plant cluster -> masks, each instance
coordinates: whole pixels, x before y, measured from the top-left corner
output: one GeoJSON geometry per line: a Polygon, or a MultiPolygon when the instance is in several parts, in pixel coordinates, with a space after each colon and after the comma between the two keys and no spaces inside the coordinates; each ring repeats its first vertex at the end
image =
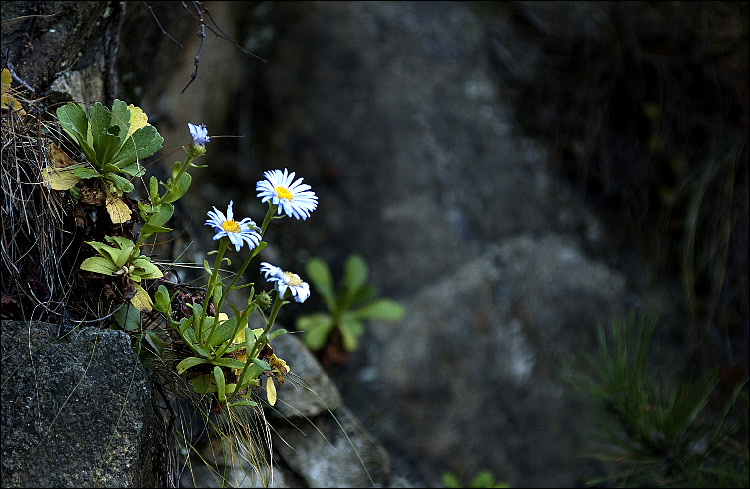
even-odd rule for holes
{"type": "MultiPolygon", "coordinates": [[[[263,261],[258,267],[270,288],[263,290],[242,280],[251,262],[267,245],[263,238],[272,220],[286,218],[305,221],[317,207],[319,197],[289,169],[266,171],[256,186],[257,197],[269,208],[259,225],[249,217],[238,217],[230,199],[225,210],[214,207],[206,215],[205,225],[210,228],[216,248],[203,260],[204,287],[171,280],[172,267],[181,263],[158,260],[157,247],[171,240],[175,203],[189,191],[197,158],[204,156],[211,139],[204,125],[188,124],[191,140],[184,146],[185,160],[175,162],[168,177],[147,176],[143,160],[160,150],[164,141],[141,109],[116,99],[110,109],[97,102],[86,110],[78,103],[68,103],[56,108],[57,124],[43,121],[44,111],[12,88],[9,70],[2,70],[3,153],[3,319],[37,318],[60,324],[59,339],[86,323],[127,331],[142,364],[150,369],[169,418],[165,420],[169,437],[175,436],[179,450],[166,455],[171,468],[192,450],[223,486],[231,479],[226,470],[243,470],[248,462],[266,486],[272,476],[270,432],[261,410],[261,391],[270,407],[277,403],[277,388],[292,376],[288,363],[274,353],[270,342],[287,331],[273,326],[281,308],[291,301],[302,303],[310,297],[311,288],[299,275],[263,261]],[[191,437],[197,434],[184,423],[197,412],[203,419],[211,447],[217,440],[222,451],[214,468],[191,437]],[[231,272],[235,253],[241,266],[231,272]],[[233,463],[219,470],[220,459],[233,463]],[[242,293],[247,297],[240,306],[235,303],[242,293]],[[174,393],[187,403],[175,403],[174,393]]],[[[297,376],[301,388],[311,389],[297,376]]]]}
{"type": "Polygon", "coordinates": [[[265,179],[257,182],[258,197],[269,207],[260,226],[248,217],[238,219],[234,214],[232,200],[224,213],[215,207],[207,213],[206,225],[213,230],[217,249],[207,255],[215,257],[212,265],[205,259],[203,266],[209,277],[204,291],[187,303],[177,300],[179,291],[165,279],[161,269],[144,251],[145,243],[173,230],[165,226],[174,214],[174,203],[186,193],[191,183],[190,169],[201,167],[193,161],[205,153],[210,138],[204,125],[188,124],[192,140],[185,148],[186,159],[174,163],[171,177],[164,182],[151,175],[146,186],[147,198],[137,201],[137,218],[122,198],[135,189],[132,181],[143,176],[146,171],[140,160],[161,149],[163,139],[140,108],[115,100],[111,110],[98,103],[91,107],[88,116],[79,104],[69,103],[56,109],[60,126],[79,146],[86,159],[78,164],[57,147],[58,155],[43,172],[46,183],[53,189],[70,191],[75,200],[95,199],[104,204],[112,224],[120,224],[136,219],[141,223],[137,237],[106,235],[104,241],[86,240],[96,253],[81,262],[80,270],[119,279],[128,305],[113,315],[113,326],[139,334],[139,352],[147,362],[163,354],[165,337],[157,330],[144,328],[141,323],[141,312],[160,314],[170,339],[186,353],[175,366],[177,374],[186,373],[195,393],[214,395],[215,408],[258,405],[252,398],[264,379],[268,404],[275,405],[277,398],[274,380],[281,386],[289,372],[288,364],[274,354],[269,341],[287,331],[283,329],[271,331],[280,308],[291,300],[303,303],[310,295],[309,285],[297,275],[265,262],[260,267],[268,283],[274,285],[274,290],[256,292],[253,283],[242,284],[241,279],[250,262],[267,244],[262,238],[271,220],[286,216],[304,221],[317,206],[317,197],[307,184],[286,169],[265,172],[265,179]],[[232,264],[228,252],[241,253],[246,246],[248,250],[240,267],[234,274],[223,276],[222,264],[232,264]],[[247,301],[240,309],[227,300],[231,291],[249,288],[247,301]],[[256,310],[263,317],[264,327],[253,329],[248,326],[248,318],[256,310]],[[149,348],[141,348],[144,339],[149,348]]]}

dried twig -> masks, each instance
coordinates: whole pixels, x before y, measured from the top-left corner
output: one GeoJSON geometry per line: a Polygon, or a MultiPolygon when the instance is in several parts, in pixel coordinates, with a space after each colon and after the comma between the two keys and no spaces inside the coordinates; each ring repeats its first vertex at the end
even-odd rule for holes
{"type": "Polygon", "coordinates": [[[156,15],[150,5],[145,1],[143,1],[143,3],[152,15],[157,24],[161,30],[163,34],[170,38],[173,41],[180,47],[183,48],[182,44],[175,40],[172,36],[168,34],[159,21],[156,15]]]}
{"type": "Polygon", "coordinates": [[[188,87],[197,77],[199,62],[205,36],[205,29],[207,28],[216,36],[226,40],[232,43],[245,54],[248,54],[265,63],[268,61],[253,53],[246,50],[238,43],[223,32],[213,19],[208,8],[202,2],[194,1],[191,2],[196,13],[193,13],[183,0],[182,5],[199,23],[201,28],[197,35],[201,37],[201,42],[194,60],[194,64],[195,68],[190,80],[180,93],[184,93],[188,87]],[[204,12],[216,28],[207,25],[204,19],[204,12]]]}
{"type": "MultiPolygon", "coordinates": [[[[200,56],[205,38],[205,23],[203,17],[203,9],[204,7],[202,2],[197,2],[193,1],[192,4],[198,14],[197,20],[199,21],[201,28],[197,35],[201,38],[199,47],[196,55],[194,58],[194,64],[195,68],[190,80],[180,93],[183,93],[197,77],[199,64],[200,56]]],[[[190,12],[184,1],[182,3],[183,7],[195,17],[195,15],[190,12]]]]}

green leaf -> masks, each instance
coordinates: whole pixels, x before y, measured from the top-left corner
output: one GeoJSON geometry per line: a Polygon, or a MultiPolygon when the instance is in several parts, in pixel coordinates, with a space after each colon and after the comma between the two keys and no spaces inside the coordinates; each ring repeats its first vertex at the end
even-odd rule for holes
{"type": "Polygon", "coordinates": [[[88,119],[82,107],[78,104],[69,101],[67,104],[58,108],[56,112],[59,122],[64,131],[76,140],[86,141],[88,129],[88,119]]]}
{"type": "Polygon", "coordinates": [[[128,304],[126,304],[118,310],[113,317],[115,323],[127,332],[135,331],[139,329],[141,324],[141,315],[138,309],[128,304]]]}
{"type": "Polygon", "coordinates": [[[115,248],[99,242],[93,241],[87,241],[86,243],[94,247],[97,252],[104,257],[110,259],[114,264],[116,261],[120,251],[118,248],[115,248]]]}
{"type": "Polygon", "coordinates": [[[115,260],[115,265],[119,268],[123,267],[128,261],[134,248],[134,245],[131,241],[129,244],[119,250],[118,254],[115,260]]]}
{"type": "Polygon", "coordinates": [[[281,335],[286,334],[289,332],[285,329],[281,328],[276,330],[268,335],[268,340],[269,342],[281,335]]]}
{"type": "Polygon", "coordinates": [[[460,481],[456,475],[452,473],[448,472],[444,472],[441,477],[442,482],[444,487],[449,488],[462,488],[460,481]]]}
{"type": "Polygon", "coordinates": [[[356,350],[358,345],[358,337],[364,333],[364,324],[360,321],[348,318],[342,320],[339,330],[340,334],[341,334],[342,344],[344,348],[347,352],[352,352],[356,350]]]}
{"type": "Polygon", "coordinates": [[[263,369],[263,371],[270,370],[272,370],[271,369],[270,365],[266,362],[257,358],[252,358],[252,362],[259,367],[263,369]]]}
{"type": "Polygon", "coordinates": [[[91,257],[84,260],[80,267],[82,270],[107,275],[113,275],[120,269],[110,260],[100,256],[95,257],[91,257]]]}
{"type": "Polygon", "coordinates": [[[110,123],[113,125],[117,125],[120,129],[120,133],[123,141],[129,130],[131,114],[129,109],[126,103],[118,99],[115,99],[112,106],[111,114],[112,114],[110,123]]]}
{"type": "Polygon", "coordinates": [[[171,203],[182,197],[190,187],[192,178],[189,173],[183,173],[177,181],[175,182],[170,181],[169,185],[167,185],[167,191],[162,198],[164,203],[171,203]]]}
{"type": "Polygon", "coordinates": [[[157,201],[158,196],[158,184],[159,184],[158,180],[155,176],[151,176],[149,183],[149,199],[152,203],[157,201]]]}
{"type": "MultiPolygon", "coordinates": [[[[57,109],[56,113],[60,124],[64,131],[76,141],[83,151],[87,159],[91,162],[95,159],[95,153],[93,147],[93,141],[88,140],[89,121],[82,107],[78,104],[70,102],[65,105],[57,109]]],[[[77,175],[81,178],[89,178],[85,177],[77,175]]]]}
{"type": "Polygon", "coordinates": [[[233,358],[220,358],[209,361],[212,364],[218,366],[222,366],[231,368],[240,369],[244,367],[245,363],[240,361],[233,358]]]}
{"type": "Polygon", "coordinates": [[[311,350],[316,351],[321,349],[326,343],[334,324],[331,317],[327,314],[323,313],[314,313],[314,314],[298,317],[296,323],[297,328],[304,331],[303,341],[311,350]]]}
{"type": "Polygon", "coordinates": [[[120,168],[119,167],[119,171],[135,177],[139,177],[143,176],[146,172],[146,168],[142,165],[137,162],[130,165],[120,168]]]}
{"type": "Polygon", "coordinates": [[[106,164],[110,162],[120,146],[124,137],[127,133],[127,129],[116,123],[112,125],[112,115],[109,110],[100,103],[96,102],[90,109],[89,114],[89,118],[93,140],[93,146],[95,153],[95,161],[90,162],[100,169],[106,164]]]}
{"type": "Polygon", "coordinates": [[[168,232],[173,229],[161,226],[154,225],[147,223],[142,226],[140,231],[143,236],[147,236],[158,233],[168,232]]]}
{"type": "Polygon", "coordinates": [[[129,180],[113,172],[107,172],[104,177],[104,179],[110,181],[120,191],[124,193],[128,193],[133,191],[135,187],[129,180]]]}
{"type": "Polygon", "coordinates": [[[125,247],[133,245],[133,242],[129,239],[125,237],[121,236],[105,236],[105,238],[108,242],[113,243],[119,248],[121,249],[125,247]]]}
{"type": "Polygon", "coordinates": [[[219,366],[215,366],[213,372],[217,387],[217,396],[220,402],[226,402],[225,385],[225,380],[224,375],[222,370],[219,366]]]}
{"type": "Polygon", "coordinates": [[[196,393],[203,394],[217,391],[216,386],[211,376],[201,375],[201,376],[191,379],[191,381],[193,388],[196,393]]]}
{"type": "Polygon", "coordinates": [[[353,295],[345,298],[344,308],[347,308],[351,306],[373,298],[377,296],[377,290],[373,287],[368,285],[364,285],[357,290],[353,295]]]}
{"type": "Polygon", "coordinates": [[[147,125],[138,129],[129,137],[124,140],[120,149],[112,159],[112,163],[121,168],[126,167],[141,159],[149,157],[161,148],[164,140],[159,134],[155,127],[147,125]]]}
{"type": "Polygon", "coordinates": [[[484,470],[479,472],[471,481],[471,488],[489,488],[494,486],[494,477],[492,473],[488,470],[484,470]]]}
{"type": "Polygon", "coordinates": [[[172,216],[174,212],[174,208],[171,204],[167,203],[162,203],[155,207],[151,216],[148,220],[148,224],[155,226],[161,226],[167,222],[172,216]]]}
{"type": "Polygon", "coordinates": [[[330,271],[328,266],[321,258],[313,257],[306,264],[306,272],[308,277],[315,289],[325,301],[327,307],[331,312],[335,311],[335,296],[333,288],[333,283],[330,271]]]}
{"type": "Polygon", "coordinates": [[[163,353],[163,343],[154,330],[146,330],[146,338],[147,342],[151,345],[155,352],[160,355],[163,353]]]}
{"type": "Polygon", "coordinates": [[[298,316],[295,323],[297,330],[306,331],[320,327],[321,325],[332,324],[333,320],[329,314],[321,312],[298,316]]]}
{"type": "MultiPolygon", "coordinates": [[[[237,323],[237,317],[232,317],[216,325],[216,326],[212,336],[208,341],[208,346],[213,347],[221,344],[233,338],[233,333],[237,323]]],[[[210,331],[210,328],[205,328],[209,331],[210,331]]]]}
{"type": "Polygon", "coordinates": [[[248,400],[242,400],[244,401],[239,401],[229,404],[229,407],[236,407],[245,406],[254,407],[258,405],[256,402],[248,400]]]}
{"type": "Polygon", "coordinates": [[[171,299],[168,292],[167,288],[163,285],[159,285],[154,295],[154,299],[157,310],[163,314],[168,315],[171,311],[171,299]]]}
{"type": "Polygon", "coordinates": [[[177,365],[176,370],[178,374],[182,374],[188,369],[196,365],[208,363],[208,360],[204,358],[194,357],[188,357],[183,360],[177,365]]]}
{"type": "Polygon", "coordinates": [[[140,256],[131,262],[135,267],[139,267],[144,270],[136,273],[143,279],[153,279],[162,277],[164,275],[161,271],[157,266],[150,262],[149,258],[142,256],[140,256]]]}
{"type": "Polygon", "coordinates": [[[368,274],[368,267],[363,258],[357,254],[353,254],[348,256],[344,267],[344,271],[342,279],[342,283],[343,291],[346,297],[353,297],[358,290],[365,284],[368,274]]]}
{"type": "Polygon", "coordinates": [[[378,299],[356,310],[349,313],[349,317],[353,319],[362,319],[364,320],[371,319],[391,321],[397,321],[402,319],[404,314],[404,308],[394,300],[384,298],[378,299]]]}
{"type": "MultiPolygon", "coordinates": [[[[180,320],[179,325],[179,330],[181,334],[185,333],[186,329],[192,325],[194,321],[194,316],[189,316],[191,317],[184,318],[180,320]]],[[[194,333],[193,335],[193,341],[195,338],[194,333]]]]}
{"type": "Polygon", "coordinates": [[[101,175],[97,170],[92,167],[82,167],[74,168],[71,172],[77,177],[81,179],[86,179],[98,177],[101,175]]]}
{"type": "Polygon", "coordinates": [[[244,388],[246,386],[252,382],[260,376],[266,369],[258,365],[252,364],[245,371],[240,380],[240,386],[244,388]]]}

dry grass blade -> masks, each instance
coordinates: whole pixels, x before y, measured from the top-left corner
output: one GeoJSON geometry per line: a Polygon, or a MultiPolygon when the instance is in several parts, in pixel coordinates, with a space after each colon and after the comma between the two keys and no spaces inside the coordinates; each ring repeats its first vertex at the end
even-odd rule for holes
{"type": "Polygon", "coordinates": [[[70,271],[62,269],[60,258],[68,247],[63,225],[66,194],[53,191],[42,183],[42,171],[49,163],[48,149],[51,143],[62,145],[59,133],[51,122],[52,116],[43,109],[38,101],[25,99],[18,90],[7,90],[28,109],[24,115],[20,110],[3,109],[0,136],[2,145],[0,152],[2,164],[0,172],[2,186],[0,217],[3,231],[1,239],[2,269],[3,317],[13,314],[28,319],[44,319],[50,311],[56,311],[57,307],[49,305],[62,299],[71,277],[70,271]]]}

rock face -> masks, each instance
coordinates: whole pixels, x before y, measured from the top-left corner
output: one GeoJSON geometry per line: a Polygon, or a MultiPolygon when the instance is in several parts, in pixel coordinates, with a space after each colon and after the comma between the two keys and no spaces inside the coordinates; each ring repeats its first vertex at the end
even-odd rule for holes
{"type": "Polygon", "coordinates": [[[76,329],[57,340],[58,326],[40,322],[2,321],[2,487],[152,487],[164,485],[164,467],[159,463],[165,453],[163,443],[164,432],[152,411],[150,382],[132,350],[129,336],[123,332],[85,328],[76,329]]]}

